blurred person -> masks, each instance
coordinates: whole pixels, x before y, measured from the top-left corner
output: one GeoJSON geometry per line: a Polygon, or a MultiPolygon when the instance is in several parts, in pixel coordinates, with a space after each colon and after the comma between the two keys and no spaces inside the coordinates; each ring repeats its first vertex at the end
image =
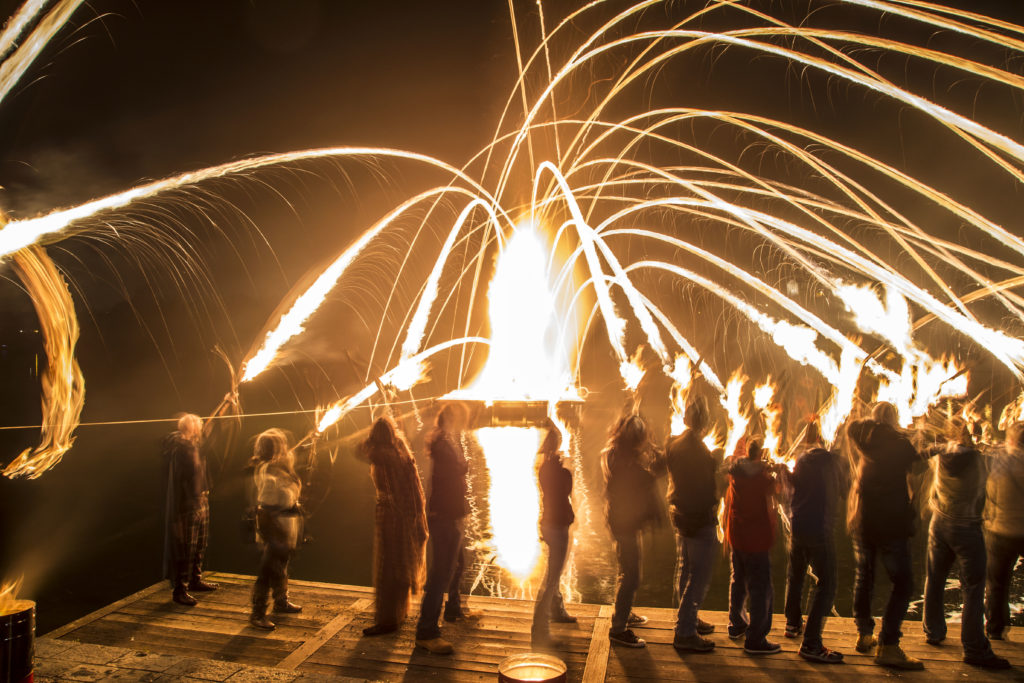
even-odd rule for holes
{"type": "Polygon", "coordinates": [[[720,465],[703,441],[709,422],[708,408],[704,401],[694,401],[687,406],[684,415],[685,430],[667,444],[665,460],[669,476],[668,497],[670,517],[675,531],[677,555],[675,590],[678,607],[673,643],[677,650],[703,652],[711,651],[716,644],[705,636],[715,631],[713,625],[699,618],[699,609],[707,593],[720,544],[718,537],[718,510],[720,498],[718,490],[717,475],[720,465]]]}
{"type": "Polygon", "coordinates": [[[780,471],[790,493],[789,519],[790,523],[789,558],[784,610],[787,622],[785,636],[793,639],[804,633],[799,655],[811,661],[823,663],[841,663],[844,655],[823,646],[822,633],[826,619],[832,611],[837,587],[837,572],[834,534],[838,513],[838,502],[848,485],[848,475],[838,455],[826,449],[817,420],[809,420],[805,427],[802,452],[796,459],[792,472],[782,467],[780,471]],[[808,568],[812,571],[815,581],[805,631],[801,609],[804,581],[808,568]]]}
{"type": "Polygon", "coordinates": [[[984,595],[986,572],[986,550],[982,522],[987,477],[986,458],[976,448],[967,424],[962,418],[955,417],[947,423],[946,444],[934,453],[934,480],[930,504],[932,515],[929,530],[923,614],[923,627],[928,644],[938,646],[945,640],[947,632],[944,599],[947,579],[954,562],[958,561],[963,603],[961,634],[964,662],[984,668],[1004,669],[1009,667],[1009,661],[995,654],[984,632],[984,595]]]}
{"type": "Polygon", "coordinates": [[[731,576],[729,598],[729,637],[736,640],[744,637],[744,652],[754,655],[774,654],[781,651],[781,646],[766,639],[772,624],[773,594],[770,559],[770,551],[777,533],[777,522],[772,499],[779,488],[775,468],[763,460],[763,449],[760,439],[753,439],[748,443],[746,457],[735,455],[727,465],[729,487],[726,496],[725,534],[731,550],[731,576]],[[748,614],[744,616],[744,601],[748,602],[748,614]]]}
{"type": "Polygon", "coordinates": [[[249,620],[251,625],[262,630],[272,630],[276,625],[267,618],[268,599],[272,593],[274,612],[278,614],[301,613],[301,608],[288,600],[288,564],[302,537],[302,514],[299,505],[302,488],[301,481],[294,468],[294,453],[288,446],[283,430],[272,428],[261,433],[256,439],[251,464],[257,499],[257,530],[262,549],[259,571],[252,593],[252,609],[249,620]]]}
{"type": "Polygon", "coordinates": [[[1019,558],[1024,557],[1024,422],[1015,422],[1007,428],[1003,452],[993,457],[986,487],[987,499],[984,512],[984,524],[987,552],[986,604],[987,634],[990,639],[1002,640],[1006,638],[1010,623],[1009,597],[1011,576],[1019,558]]]}
{"type": "Polygon", "coordinates": [[[910,498],[910,480],[914,467],[923,460],[906,435],[899,428],[896,408],[888,401],[874,404],[871,418],[853,421],[847,427],[847,433],[860,455],[853,486],[850,492],[848,522],[853,539],[856,567],[853,602],[853,614],[859,633],[856,650],[866,654],[877,647],[875,661],[880,665],[904,669],[923,669],[921,660],[907,656],[900,646],[901,626],[908,609],[913,590],[910,538],[914,535],[916,514],[910,498]],[[880,558],[893,585],[885,610],[879,640],[873,634],[875,624],[871,612],[875,567],[880,558]]]}
{"type": "Polygon", "coordinates": [[[425,580],[425,552],[427,537],[427,525],[422,488],[417,467],[406,441],[391,416],[383,416],[374,422],[369,436],[360,449],[361,457],[371,464],[371,475],[376,491],[374,561],[375,624],[362,630],[365,636],[370,636],[394,632],[405,619],[408,613],[411,596],[419,591],[425,580]]]}

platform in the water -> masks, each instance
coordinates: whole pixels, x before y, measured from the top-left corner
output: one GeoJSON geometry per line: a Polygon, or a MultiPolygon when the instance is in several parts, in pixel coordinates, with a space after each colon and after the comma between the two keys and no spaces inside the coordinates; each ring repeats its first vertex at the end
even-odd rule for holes
{"type": "MultiPolygon", "coordinates": [[[[397,634],[364,638],[361,630],[373,622],[373,594],[370,588],[292,580],[290,590],[292,600],[304,606],[302,614],[276,617],[278,628],[269,634],[249,627],[247,620],[253,577],[209,573],[222,589],[200,596],[200,605],[190,608],[174,604],[164,581],[52,632],[48,637],[166,654],[273,667],[287,680],[287,672],[395,681],[496,681],[498,664],[506,657],[528,651],[533,602],[472,596],[468,604],[486,613],[477,624],[444,624],[443,631],[456,647],[454,656],[435,656],[414,647],[414,614],[397,634]]],[[[798,641],[783,638],[784,619],[776,614],[771,638],[782,644],[785,652],[771,656],[751,657],[725,635],[726,615],[720,612],[702,612],[702,617],[716,625],[716,649],[710,654],[682,654],[671,648],[675,611],[663,608],[638,609],[650,622],[635,631],[649,643],[647,649],[610,648],[607,636],[611,607],[585,604],[569,606],[580,621],[575,625],[552,625],[553,635],[566,645],[555,653],[568,664],[568,681],[595,683],[599,681],[820,680],[871,680],[888,676],[931,681],[999,681],[1024,679],[1024,642],[994,642],[996,652],[1011,659],[1016,668],[1007,672],[988,672],[962,664],[958,624],[950,624],[948,641],[941,648],[926,645],[918,622],[905,623],[903,645],[906,652],[925,661],[925,672],[896,673],[874,665],[870,657],[854,652],[856,631],[850,618],[831,618],[826,626],[825,643],[847,656],[844,665],[813,664],[797,658],[798,641]]]]}

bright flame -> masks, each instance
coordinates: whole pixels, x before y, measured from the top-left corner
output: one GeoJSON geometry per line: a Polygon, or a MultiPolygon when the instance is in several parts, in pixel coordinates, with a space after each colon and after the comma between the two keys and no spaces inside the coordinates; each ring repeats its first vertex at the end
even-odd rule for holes
{"type": "Polygon", "coordinates": [[[12,581],[6,581],[0,584],[0,616],[4,616],[11,613],[18,611],[20,601],[16,598],[22,583],[22,578],[12,581]]]}
{"type": "Polygon", "coordinates": [[[683,354],[678,354],[672,367],[667,373],[674,382],[670,391],[670,397],[672,405],[672,414],[670,426],[670,433],[674,436],[682,433],[685,428],[685,414],[686,406],[693,380],[693,367],[689,358],[683,354]]]}
{"type": "Polygon", "coordinates": [[[777,387],[769,379],[764,383],[755,387],[753,394],[754,405],[761,413],[764,419],[765,429],[763,448],[768,459],[774,462],[785,462],[780,453],[781,429],[781,406],[773,401],[777,387]]]}
{"type": "Polygon", "coordinates": [[[628,360],[624,361],[620,364],[620,373],[622,377],[626,388],[631,392],[635,392],[646,373],[646,369],[642,363],[643,346],[640,346],[628,360]]]}
{"type": "Polygon", "coordinates": [[[751,417],[741,409],[741,396],[743,387],[748,380],[747,376],[743,374],[741,369],[737,369],[727,382],[725,394],[720,401],[726,410],[728,418],[728,433],[725,446],[725,452],[727,456],[732,456],[738,444],[745,434],[751,417]]]}

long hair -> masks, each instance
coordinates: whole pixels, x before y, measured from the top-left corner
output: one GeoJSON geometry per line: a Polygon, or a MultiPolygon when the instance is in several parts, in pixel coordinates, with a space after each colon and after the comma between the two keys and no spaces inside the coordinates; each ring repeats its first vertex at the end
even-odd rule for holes
{"type": "Polygon", "coordinates": [[[177,423],[177,430],[180,437],[186,440],[198,443],[200,441],[202,433],[202,420],[198,415],[190,413],[185,413],[179,416],[177,423]]]}
{"type": "Polygon", "coordinates": [[[405,438],[392,417],[384,414],[373,423],[369,435],[362,445],[362,450],[366,453],[383,448],[393,448],[403,455],[407,454],[411,455],[411,451],[405,438]]]}
{"type": "Polygon", "coordinates": [[[645,421],[637,414],[631,414],[620,417],[610,431],[606,448],[602,460],[602,464],[606,480],[621,461],[640,461],[650,447],[649,433],[645,421]]]}
{"type": "Polygon", "coordinates": [[[259,434],[254,445],[254,453],[251,461],[253,465],[272,464],[282,467],[293,473],[294,468],[290,451],[288,447],[287,436],[281,429],[271,428],[259,434]]]}

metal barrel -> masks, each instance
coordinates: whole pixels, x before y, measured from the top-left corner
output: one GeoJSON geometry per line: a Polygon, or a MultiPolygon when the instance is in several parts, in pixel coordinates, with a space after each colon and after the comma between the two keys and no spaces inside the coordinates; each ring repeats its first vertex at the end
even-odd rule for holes
{"type": "Polygon", "coordinates": [[[27,600],[16,600],[9,609],[0,614],[0,683],[30,683],[33,679],[34,639],[35,625],[35,603],[27,600]]]}
{"type": "Polygon", "coordinates": [[[507,658],[500,663],[498,671],[498,683],[565,683],[567,667],[563,661],[553,656],[537,653],[527,653],[507,658]]]}

